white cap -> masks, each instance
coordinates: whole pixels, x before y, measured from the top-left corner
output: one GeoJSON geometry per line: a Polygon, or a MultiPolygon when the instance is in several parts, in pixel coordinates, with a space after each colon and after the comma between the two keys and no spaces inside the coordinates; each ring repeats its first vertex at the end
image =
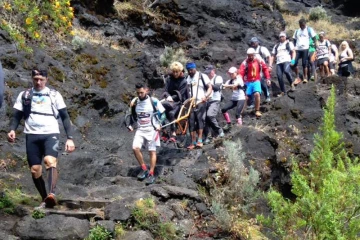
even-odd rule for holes
{"type": "Polygon", "coordinates": [[[254,48],[249,48],[247,51],[248,56],[250,54],[255,54],[256,53],[254,48]]]}
{"type": "Polygon", "coordinates": [[[284,32],[280,32],[279,37],[283,37],[282,36],[286,37],[286,33],[284,32]]]}
{"type": "Polygon", "coordinates": [[[235,67],[231,67],[228,71],[228,73],[236,73],[237,72],[237,68],[235,67]]]}

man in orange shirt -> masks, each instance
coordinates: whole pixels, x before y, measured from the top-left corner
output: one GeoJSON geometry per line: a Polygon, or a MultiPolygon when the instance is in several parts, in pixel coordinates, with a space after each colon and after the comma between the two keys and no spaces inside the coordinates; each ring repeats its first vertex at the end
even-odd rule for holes
{"type": "Polygon", "coordinates": [[[260,76],[261,70],[265,77],[267,85],[270,86],[271,83],[269,70],[264,60],[255,57],[256,51],[252,48],[247,49],[247,57],[241,64],[238,71],[239,75],[245,83],[246,87],[246,96],[247,100],[253,94],[255,98],[255,113],[256,117],[261,117],[260,105],[261,85],[261,74],[260,76]]]}

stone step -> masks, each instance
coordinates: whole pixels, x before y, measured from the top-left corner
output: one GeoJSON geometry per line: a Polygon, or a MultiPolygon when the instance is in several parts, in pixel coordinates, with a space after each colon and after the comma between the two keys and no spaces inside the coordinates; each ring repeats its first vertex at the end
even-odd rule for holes
{"type": "Polygon", "coordinates": [[[97,218],[97,220],[103,220],[103,217],[98,212],[88,211],[79,211],[69,210],[71,211],[65,210],[47,209],[46,209],[43,211],[47,214],[45,215],[62,215],[68,217],[74,217],[74,218],[90,220],[92,218],[97,218]]]}
{"type": "Polygon", "coordinates": [[[66,207],[69,209],[85,209],[100,208],[104,208],[106,205],[111,203],[113,201],[107,200],[95,200],[77,199],[60,199],[62,200],[58,200],[58,204],[66,207]]]}

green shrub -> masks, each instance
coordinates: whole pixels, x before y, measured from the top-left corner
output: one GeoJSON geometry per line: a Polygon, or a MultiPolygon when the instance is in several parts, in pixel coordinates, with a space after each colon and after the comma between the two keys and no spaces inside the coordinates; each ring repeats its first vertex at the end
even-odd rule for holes
{"type": "Polygon", "coordinates": [[[276,190],[272,189],[268,192],[267,196],[272,212],[272,217],[266,220],[274,230],[278,237],[290,239],[357,239],[360,231],[360,167],[358,159],[351,160],[348,156],[342,140],[342,134],[336,131],[335,126],[335,90],[333,86],[324,111],[323,123],[320,128],[320,133],[315,135],[314,140],[314,148],[310,155],[310,162],[309,167],[305,169],[301,169],[297,163],[293,163],[293,171],[291,175],[292,187],[292,191],[296,196],[296,201],[291,201],[286,199],[276,190]]]}
{"type": "Polygon", "coordinates": [[[159,214],[156,212],[155,207],[155,203],[153,199],[151,198],[147,198],[145,199],[141,199],[135,202],[135,206],[132,210],[132,215],[137,224],[142,228],[147,229],[151,228],[151,226],[159,222],[159,214]]]}
{"type": "Polygon", "coordinates": [[[164,223],[159,223],[157,227],[156,234],[158,237],[158,239],[165,240],[173,240],[178,239],[176,227],[173,222],[166,222],[164,223]]]}
{"type": "Polygon", "coordinates": [[[160,55],[160,62],[161,66],[166,68],[169,67],[172,62],[177,61],[181,63],[185,66],[186,62],[188,62],[188,58],[185,55],[185,54],[184,50],[180,48],[178,49],[174,49],[170,47],[165,47],[163,54],[160,55]]]}
{"type": "Polygon", "coordinates": [[[6,193],[0,193],[0,211],[2,208],[5,212],[9,213],[13,213],[14,211],[15,205],[11,199],[10,199],[6,193]]]}
{"type": "Polygon", "coordinates": [[[317,6],[319,7],[312,8],[310,9],[309,14],[309,20],[314,21],[323,20],[330,21],[331,19],[331,17],[327,15],[327,13],[325,9],[321,6],[317,6]]]}
{"type": "Polygon", "coordinates": [[[32,214],[32,217],[35,219],[40,219],[45,217],[46,216],[45,212],[38,210],[34,210],[32,214]]]}
{"type": "Polygon", "coordinates": [[[72,21],[74,16],[73,9],[70,5],[70,0],[41,1],[23,0],[3,0],[3,8],[0,13],[1,18],[0,27],[9,33],[10,37],[17,43],[19,48],[29,51],[33,50],[26,44],[30,41],[35,41],[41,43],[43,43],[51,36],[67,35],[72,34],[72,21]]]}
{"type": "Polygon", "coordinates": [[[94,228],[90,229],[90,233],[86,240],[110,240],[112,238],[111,233],[106,230],[103,226],[97,225],[94,228]]]}
{"type": "Polygon", "coordinates": [[[211,191],[212,201],[211,211],[212,211],[218,224],[224,231],[228,231],[242,239],[246,236],[254,237],[254,234],[259,234],[259,231],[253,227],[253,224],[247,222],[246,217],[257,203],[260,196],[260,192],[257,188],[259,181],[259,173],[251,167],[247,168],[244,163],[245,155],[242,149],[242,144],[240,140],[236,141],[237,142],[227,141],[224,142],[226,157],[226,170],[223,175],[218,177],[217,183],[213,186],[213,190],[211,191]],[[240,226],[246,226],[245,230],[240,226]]]}
{"type": "Polygon", "coordinates": [[[73,47],[73,48],[75,51],[79,51],[83,49],[85,45],[86,41],[85,39],[78,36],[74,36],[71,43],[73,47]]]}

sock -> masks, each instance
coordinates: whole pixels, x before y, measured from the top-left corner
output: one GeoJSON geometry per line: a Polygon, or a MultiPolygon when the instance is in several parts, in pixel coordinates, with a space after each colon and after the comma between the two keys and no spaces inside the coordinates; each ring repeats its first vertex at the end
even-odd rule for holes
{"type": "Polygon", "coordinates": [[[36,187],[42,198],[42,202],[47,196],[47,195],[45,183],[41,175],[39,178],[34,178],[33,176],[33,181],[36,187]]]}
{"type": "Polygon", "coordinates": [[[199,139],[198,142],[202,143],[204,141],[201,139],[199,139]]]}
{"type": "Polygon", "coordinates": [[[225,119],[228,124],[232,122],[231,121],[229,113],[225,112],[227,113],[223,113],[223,115],[225,119]]]}
{"type": "Polygon", "coordinates": [[[154,176],[152,175],[154,175],[154,171],[150,171],[149,174],[150,175],[154,176]]]}
{"type": "Polygon", "coordinates": [[[47,192],[54,194],[55,194],[56,185],[58,177],[58,173],[56,168],[52,167],[48,169],[47,168],[48,178],[48,185],[49,191],[47,192]]]}
{"type": "Polygon", "coordinates": [[[143,171],[147,170],[147,166],[144,164],[141,165],[142,170],[145,170],[143,171]]]}
{"type": "Polygon", "coordinates": [[[195,145],[198,143],[195,141],[192,143],[195,145]]]}

